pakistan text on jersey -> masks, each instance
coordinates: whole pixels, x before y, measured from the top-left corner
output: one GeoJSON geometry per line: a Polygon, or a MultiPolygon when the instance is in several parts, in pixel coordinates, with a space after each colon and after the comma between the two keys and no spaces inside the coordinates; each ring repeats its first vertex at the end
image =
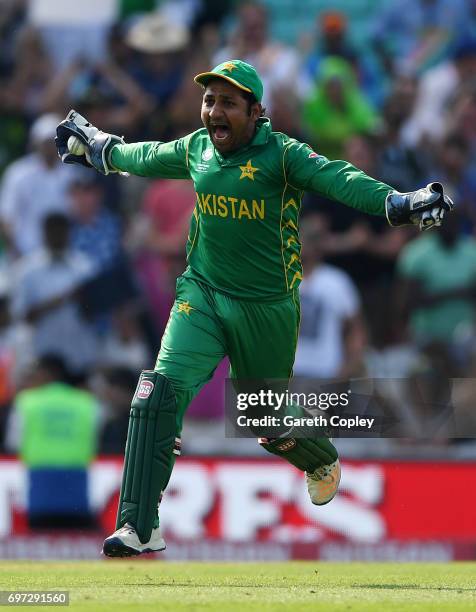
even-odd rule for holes
{"type": "Polygon", "coordinates": [[[247,200],[229,196],[212,194],[197,193],[197,201],[199,209],[202,214],[217,216],[224,218],[229,217],[240,220],[244,219],[255,220],[265,220],[265,199],[247,201],[247,200]]]}

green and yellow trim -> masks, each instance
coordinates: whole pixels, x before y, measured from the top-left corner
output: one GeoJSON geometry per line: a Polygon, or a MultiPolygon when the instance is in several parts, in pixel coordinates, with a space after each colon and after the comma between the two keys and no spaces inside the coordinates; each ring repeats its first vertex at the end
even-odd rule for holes
{"type": "Polygon", "coordinates": [[[302,279],[301,250],[301,246],[298,235],[298,226],[299,212],[301,207],[302,191],[295,188],[288,182],[286,173],[285,160],[285,155],[291,143],[283,150],[282,162],[284,181],[284,187],[281,200],[280,231],[281,235],[281,248],[286,287],[287,291],[296,289],[296,283],[302,279]],[[288,263],[286,264],[285,250],[291,249],[291,254],[288,263]],[[284,215],[285,211],[292,214],[294,218],[288,218],[284,221],[284,215]],[[289,230],[292,234],[286,238],[286,243],[283,233],[284,230],[289,230]],[[296,266],[292,269],[293,264],[297,264],[298,269],[296,271],[296,266]],[[288,278],[292,273],[292,279],[288,278]]]}
{"type": "Polygon", "coordinates": [[[253,93],[251,89],[241,84],[234,79],[225,75],[212,72],[205,72],[199,74],[194,77],[194,81],[198,84],[205,88],[209,81],[216,78],[225,80],[229,82],[240,89],[249,93],[253,93]]]}

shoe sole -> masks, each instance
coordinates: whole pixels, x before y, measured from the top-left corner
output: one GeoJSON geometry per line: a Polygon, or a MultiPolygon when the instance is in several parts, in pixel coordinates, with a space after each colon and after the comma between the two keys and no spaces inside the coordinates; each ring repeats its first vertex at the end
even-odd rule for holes
{"type": "Polygon", "coordinates": [[[326,501],[322,503],[320,503],[310,502],[314,505],[321,507],[328,504],[329,503],[334,499],[337,494],[337,490],[336,492],[333,496],[333,497],[326,501]]]}
{"type": "Polygon", "coordinates": [[[326,505],[332,501],[336,496],[338,492],[341,479],[341,471],[339,474],[339,481],[338,481],[336,489],[333,496],[328,500],[322,503],[318,503],[311,501],[312,504],[320,507],[326,505]]]}
{"type": "Polygon", "coordinates": [[[158,552],[165,550],[165,546],[161,548],[155,549],[148,548],[143,550],[138,550],[134,548],[130,547],[126,545],[118,538],[112,538],[104,542],[102,553],[106,556],[111,557],[126,557],[137,556],[141,554],[147,553],[158,552]]]}

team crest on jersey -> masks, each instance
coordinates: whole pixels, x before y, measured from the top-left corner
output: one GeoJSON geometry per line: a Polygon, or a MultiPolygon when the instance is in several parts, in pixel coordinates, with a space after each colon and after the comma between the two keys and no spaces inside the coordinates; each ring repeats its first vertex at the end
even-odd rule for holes
{"type": "Polygon", "coordinates": [[[319,156],[316,152],[312,152],[307,156],[310,158],[315,158],[319,156]]]}
{"type": "Polygon", "coordinates": [[[209,148],[204,151],[203,150],[202,157],[201,155],[203,161],[208,161],[212,158],[213,154],[213,150],[210,148],[209,148]]]}
{"type": "Polygon", "coordinates": [[[259,168],[255,167],[254,168],[252,164],[251,159],[249,160],[248,160],[247,164],[243,166],[239,166],[239,167],[241,171],[240,180],[244,178],[247,178],[254,181],[254,174],[259,171],[259,168]]]}

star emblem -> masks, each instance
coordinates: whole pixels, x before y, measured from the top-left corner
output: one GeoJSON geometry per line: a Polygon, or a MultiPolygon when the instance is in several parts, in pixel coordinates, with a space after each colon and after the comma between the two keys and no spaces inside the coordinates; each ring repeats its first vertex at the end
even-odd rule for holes
{"type": "Polygon", "coordinates": [[[222,69],[230,72],[231,73],[234,69],[238,68],[231,62],[227,62],[223,67],[222,69]]]}
{"type": "Polygon", "coordinates": [[[248,160],[247,164],[244,166],[239,166],[240,169],[242,173],[241,172],[240,180],[244,178],[248,178],[252,180],[254,180],[254,173],[258,171],[259,171],[259,169],[252,166],[251,161],[252,160],[248,160]]]}
{"type": "Polygon", "coordinates": [[[187,300],[186,302],[178,303],[178,313],[183,312],[188,315],[190,315],[190,311],[194,309],[187,300]]]}

